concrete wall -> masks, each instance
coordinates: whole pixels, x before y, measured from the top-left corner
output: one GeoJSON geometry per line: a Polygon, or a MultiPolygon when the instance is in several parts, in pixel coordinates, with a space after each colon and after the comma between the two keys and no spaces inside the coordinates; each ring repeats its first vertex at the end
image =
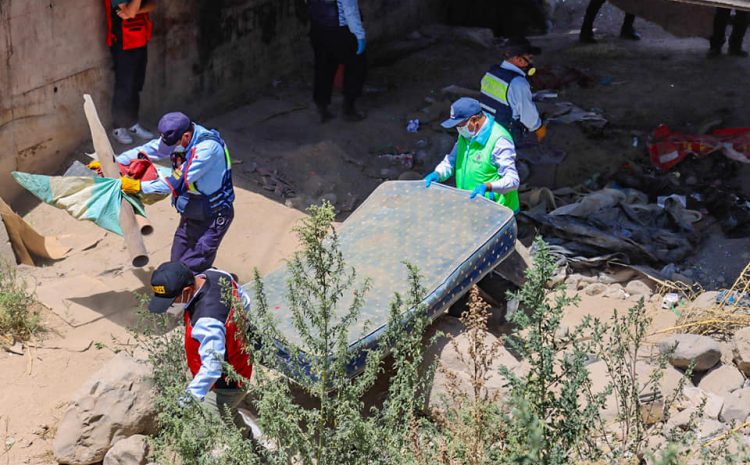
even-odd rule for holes
{"type": "MultiPolygon", "coordinates": [[[[105,26],[103,0],[0,0],[0,171],[0,195],[10,200],[21,191],[8,174],[13,170],[42,173],[56,172],[69,153],[90,136],[82,109],[82,93],[92,94],[105,126],[109,123],[112,81],[111,60],[104,41],[105,26]]],[[[149,47],[149,62],[146,84],[142,97],[142,115],[152,121],[165,111],[181,110],[193,115],[211,114],[248,99],[275,79],[293,72],[308,73],[312,55],[307,36],[308,25],[304,0],[156,0],[159,8],[153,13],[155,36],[149,47]]],[[[371,48],[379,40],[397,36],[432,20],[439,0],[359,0],[371,48]]]]}

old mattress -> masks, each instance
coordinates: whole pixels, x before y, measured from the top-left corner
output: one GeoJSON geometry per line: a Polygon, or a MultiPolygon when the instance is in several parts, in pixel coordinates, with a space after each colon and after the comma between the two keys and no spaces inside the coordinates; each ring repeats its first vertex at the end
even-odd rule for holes
{"type": "MultiPolygon", "coordinates": [[[[486,274],[494,268],[513,250],[516,236],[516,224],[513,214],[509,209],[483,198],[469,199],[468,192],[435,183],[428,190],[421,181],[394,181],[382,184],[366,200],[337,230],[344,259],[347,265],[355,268],[359,279],[369,278],[372,286],[366,295],[361,317],[352,327],[349,336],[349,350],[374,347],[384,333],[388,322],[389,305],[396,291],[406,295],[409,275],[403,261],[418,266],[426,292],[423,303],[429,318],[434,319],[486,274]]],[[[293,327],[286,297],[287,269],[283,266],[263,278],[268,305],[275,316],[283,337],[303,350],[299,336],[293,327]]],[[[279,354],[288,364],[307,365],[304,360],[290,360],[288,351],[281,344],[279,354]]],[[[363,357],[356,360],[348,367],[350,375],[356,375],[362,368],[363,357]]],[[[343,312],[352,301],[352,295],[343,298],[338,307],[343,312]]],[[[303,365],[290,368],[289,373],[308,372],[303,365]]]]}

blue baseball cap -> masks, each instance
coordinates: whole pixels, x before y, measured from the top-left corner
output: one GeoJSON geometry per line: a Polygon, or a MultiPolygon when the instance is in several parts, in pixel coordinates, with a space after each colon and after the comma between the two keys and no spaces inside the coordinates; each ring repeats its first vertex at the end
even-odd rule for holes
{"type": "Polygon", "coordinates": [[[171,155],[175,147],[180,140],[184,133],[190,129],[192,124],[190,118],[180,112],[173,112],[163,115],[158,124],[158,129],[161,135],[158,150],[158,154],[164,157],[171,155]]]}
{"type": "Polygon", "coordinates": [[[450,118],[444,121],[441,125],[447,129],[452,128],[465,121],[471,117],[482,112],[481,106],[479,101],[475,99],[466,97],[462,97],[457,100],[451,105],[450,118]]]}

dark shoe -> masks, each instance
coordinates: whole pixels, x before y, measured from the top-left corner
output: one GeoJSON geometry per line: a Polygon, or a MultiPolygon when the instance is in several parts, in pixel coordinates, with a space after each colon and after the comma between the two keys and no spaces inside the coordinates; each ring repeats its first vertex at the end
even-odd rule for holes
{"type": "Polygon", "coordinates": [[[623,39],[637,41],[641,40],[641,35],[633,29],[623,29],[620,33],[620,37],[623,39]]]}
{"type": "Polygon", "coordinates": [[[335,114],[330,111],[327,106],[318,106],[318,111],[320,118],[321,123],[324,123],[334,118],[335,118],[335,114]]]}
{"type": "Polygon", "coordinates": [[[717,58],[721,56],[721,48],[715,48],[711,47],[707,53],[707,57],[710,58],[717,58]]]}
{"type": "Polygon", "coordinates": [[[730,48],[728,51],[728,55],[730,55],[738,57],[748,57],[748,52],[740,48],[730,48]]]}
{"type": "Polygon", "coordinates": [[[366,114],[357,110],[353,105],[347,105],[344,109],[343,115],[343,119],[348,122],[356,122],[364,120],[366,118],[366,114]]]}
{"type": "Polygon", "coordinates": [[[581,30],[580,34],[579,35],[579,41],[582,43],[590,44],[594,44],[598,42],[597,41],[593,33],[593,31],[587,31],[581,30]]]}

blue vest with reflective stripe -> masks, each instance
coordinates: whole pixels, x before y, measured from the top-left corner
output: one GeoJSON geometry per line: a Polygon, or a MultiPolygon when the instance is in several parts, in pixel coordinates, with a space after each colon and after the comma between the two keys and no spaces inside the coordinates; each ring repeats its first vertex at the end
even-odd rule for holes
{"type": "Polygon", "coordinates": [[[481,84],[481,91],[480,102],[484,110],[495,116],[495,121],[502,125],[507,129],[512,132],[514,127],[518,122],[514,123],[512,110],[509,104],[507,97],[509,87],[512,80],[519,77],[525,78],[525,76],[515,71],[503,68],[499,65],[495,63],[488,71],[483,78],[481,84]]]}
{"type": "Polygon", "coordinates": [[[187,162],[184,170],[179,177],[169,176],[168,181],[173,191],[173,203],[178,212],[182,214],[186,210],[185,206],[190,202],[207,202],[208,211],[212,217],[231,207],[235,198],[231,173],[231,161],[227,146],[221,138],[218,131],[211,129],[201,134],[194,142],[193,147],[206,140],[211,140],[219,144],[224,148],[224,155],[226,166],[221,185],[217,191],[209,195],[201,191],[196,184],[191,185],[198,194],[192,193],[185,179],[188,169],[187,162]],[[195,197],[202,197],[205,199],[198,199],[195,197]]]}
{"type": "Polygon", "coordinates": [[[309,12],[311,20],[315,25],[327,28],[337,28],[340,26],[338,2],[337,0],[308,0],[309,12]]]}

